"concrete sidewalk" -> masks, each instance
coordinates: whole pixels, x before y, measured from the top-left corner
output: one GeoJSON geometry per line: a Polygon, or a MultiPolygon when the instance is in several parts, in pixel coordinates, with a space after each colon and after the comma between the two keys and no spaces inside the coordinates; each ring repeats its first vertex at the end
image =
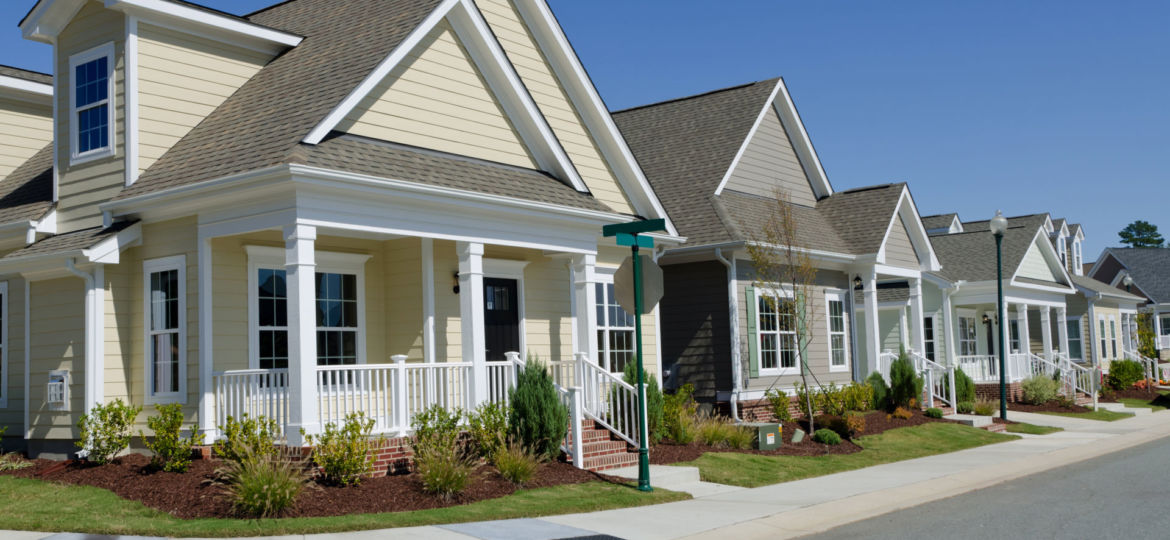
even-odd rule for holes
{"type": "MultiPolygon", "coordinates": [[[[512,539],[555,539],[603,535],[633,539],[711,538],[791,538],[828,530],[840,525],[945,498],[1121,450],[1170,435],[1170,410],[1113,422],[1009,412],[1009,418],[1030,423],[1062,427],[1066,431],[935,456],[926,457],[776,485],[718,493],[690,500],[653,506],[539,518],[336,534],[327,536],[358,539],[369,538],[512,539]]],[[[0,537],[24,540],[84,538],[80,535],[47,535],[43,533],[0,533],[0,537]]]]}

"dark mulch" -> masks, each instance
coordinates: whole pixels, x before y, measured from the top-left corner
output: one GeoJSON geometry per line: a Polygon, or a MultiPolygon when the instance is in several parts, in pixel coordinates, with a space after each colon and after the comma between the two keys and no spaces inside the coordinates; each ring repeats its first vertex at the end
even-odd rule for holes
{"type": "Polygon", "coordinates": [[[1008,409],[1023,412],[1067,412],[1072,413],[1089,412],[1093,409],[1078,405],[1066,405],[1057,400],[1051,400],[1041,405],[1034,405],[1021,402],[1013,402],[1008,404],[1008,409]]]}
{"type": "MultiPolygon", "coordinates": [[[[148,457],[128,454],[107,465],[96,466],[74,461],[62,469],[57,461],[37,460],[34,467],[0,474],[39,479],[63,484],[86,485],[107,489],[124,498],[137,501],[180,518],[235,517],[221,487],[212,483],[214,472],[221,462],[196,460],[187,473],[172,473],[150,470],[148,457]]],[[[319,486],[312,484],[300,495],[294,508],[284,517],[308,517],[419,510],[460,505],[510,495],[520,488],[503,478],[492,466],[478,467],[470,488],[450,501],[444,501],[423,491],[418,475],[413,473],[371,478],[354,487],[319,486]]],[[[620,482],[624,480],[577,469],[568,463],[550,462],[543,465],[526,488],[546,487],[595,481],[620,482]]]]}
{"type": "MultiPolygon", "coordinates": [[[[848,454],[860,452],[863,448],[850,440],[843,440],[839,445],[830,445],[814,442],[808,432],[808,420],[802,420],[794,424],[785,424],[782,437],[783,443],[778,450],[764,451],[752,449],[742,450],[704,445],[697,442],[681,445],[666,441],[653,447],[650,452],[650,460],[652,464],[670,464],[695,460],[705,453],[712,452],[726,452],[773,456],[815,456],[835,454],[848,454]],[[796,426],[807,433],[804,440],[796,444],[791,443],[796,426]]],[[[890,415],[883,411],[872,411],[865,414],[866,424],[864,432],[857,436],[874,435],[892,429],[914,426],[932,422],[941,422],[954,423],[954,421],[927,417],[922,410],[915,410],[909,419],[901,419],[890,415]]],[[[833,417],[823,416],[817,418],[816,429],[826,428],[833,417]]]]}
{"type": "Polygon", "coordinates": [[[1108,389],[1103,389],[1099,397],[1099,401],[1108,402],[1117,402],[1122,398],[1132,398],[1144,400],[1153,404],[1170,407],[1170,396],[1163,395],[1155,389],[1141,389],[1136,387],[1132,387],[1127,389],[1119,391],[1115,391],[1108,389]]]}

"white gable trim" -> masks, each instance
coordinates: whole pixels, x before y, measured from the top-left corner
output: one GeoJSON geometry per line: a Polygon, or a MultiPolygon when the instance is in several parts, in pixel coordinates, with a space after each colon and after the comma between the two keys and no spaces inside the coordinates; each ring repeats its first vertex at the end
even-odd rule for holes
{"type": "Polygon", "coordinates": [[[581,178],[558,140],[476,7],[468,0],[446,0],[424,19],[398,47],[388,56],[307,135],[303,141],[309,144],[318,144],[332,131],[409,55],[440,22],[447,20],[488,83],[489,88],[501,104],[540,168],[567,182],[581,193],[589,190],[581,178]]]}
{"type": "Polygon", "coordinates": [[[53,94],[53,85],[34,82],[14,77],[0,75],[0,89],[5,97],[22,101],[30,102],[42,105],[49,105],[53,94]]]}
{"type": "MultiPolygon", "coordinates": [[[[1037,230],[1032,239],[1031,245],[1039,245],[1039,249],[1050,269],[1064,284],[1068,284],[1068,288],[1075,292],[1075,288],[1072,287],[1072,281],[1069,274],[1061,263],[1054,247],[1047,239],[1047,233],[1046,228],[1042,227],[1037,230]]],[[[1018,273],[1020,272],[1023,262],[1023,257],[1017,267],[1012,270],[1010,281],[1013,285],[1027,288],[1044,287],[1040,285],[1030,284],[1017,281],[1018,273]]]]}
{"type": "Polygon", "coordinates": [[[760,126],[769,113],[773,113],[774,109],[772,105],[781,87],[781,83],[777,79],[777,83],[771,92],[763,107],[742,143],[718,186],[715,191],[715,195],[720,195],[732,177],[742,157],[749,146],[760,126]]]}
{"type": "Polygon", "coordinates": [[[908,234],[919,260],[921,269],[925,271],[940,271],[941,266],[934,251],[927,232],[923,226],[914,202],[908,188],[903,186],[898,204],[889,222],[876,258],[877,263],[885,263],[886,247],[890,236],[900,216],[906,225],[908,234]]]}
{"type": "MultiPolygon", "coordinates": [[[[1102,268],[1102,263],[1105,257],[1107,256],[1115,260],[1121,268],[1127,272],[1131,271],[1128,266],[1110,252],[1109,248],[1105,248],[1098,257],[1088,275],[1093,278],[1097,279],[1098,269],[1102,268]]],[[[1120,270],[1113,278],[1114,281],[1119,280],[1122,273],[1120,270]]]]}
{"type": "Polygon", "coordinates": [[[558,80],[564,87],[590,133],[594,138],[634,208],[640,215],[651,218],[664,218],[669,235],[677,237],[678,233],[618,129],[591,80],[588,76],[547,4],[545,0],[515,0],[515,5],[552,67],[558,80]]]}

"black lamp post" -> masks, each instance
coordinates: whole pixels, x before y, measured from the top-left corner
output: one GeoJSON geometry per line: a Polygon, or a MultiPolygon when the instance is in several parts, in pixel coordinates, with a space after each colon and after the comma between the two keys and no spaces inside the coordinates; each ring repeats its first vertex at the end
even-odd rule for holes
{"type": "Polygon", "coordinates": [[[1006,396],[1006,361],[1004,331],[1004,325],[1006,321],[1003,316],[1004,312],[1002,262],[1002,242],[1008,223],[999,210],[990,222],[990,229],[996,240],[997,264],[997,312],[1000,320],[999,339],[999,364],[1000,386],[1000,414],[1002,419],[1006,421],[1007,417],[1006,396]]]}

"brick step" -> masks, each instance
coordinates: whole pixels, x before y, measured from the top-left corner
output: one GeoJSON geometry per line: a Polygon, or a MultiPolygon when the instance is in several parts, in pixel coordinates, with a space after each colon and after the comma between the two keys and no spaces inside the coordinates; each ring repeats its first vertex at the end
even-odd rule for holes
{"type": "Polygon", "coordinates": [[[613,440],[613,434],[607,430],[583,430],[581,435],[583,443],[587,444],[591,442],[608,441],[613,440]]]}
{"type": "Polygon", "coordinates": [[[592,454],[606,452],[624,452],[629,450],[628,444],[624,441],[604,441],[600,442],[583,443],[583,451],[587,457],[592,454]]]}
{"type": "Polygon", "coordinates": [[[623,452],[623,453],[587,458],[585,460],[585,469],[596,472],[635,465],[639,462],[637,453],[623,452]]]}
{"type": "Polygon", "coordinates": [[[980,428],[990,432],[1001,433],[1006,431],[1006,425],[1002,424],[994,423],[989,424],[980,428]]]}

